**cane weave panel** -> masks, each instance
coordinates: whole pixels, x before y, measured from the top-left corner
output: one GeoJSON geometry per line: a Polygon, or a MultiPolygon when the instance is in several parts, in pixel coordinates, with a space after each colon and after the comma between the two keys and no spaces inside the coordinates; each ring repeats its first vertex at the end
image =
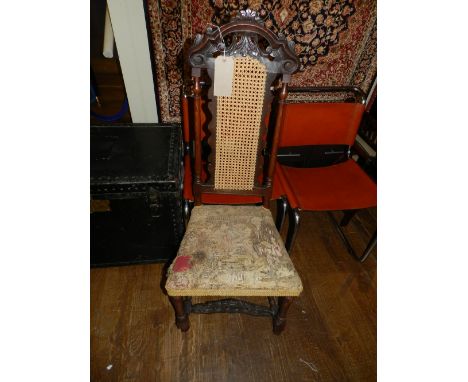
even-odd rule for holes
{"type": "Polygon", "coordinates": [[[169,296],[298,296],[303,289],[301,281],[278,233],[270,211],[262,206],[201,205],[193,208],[186,232],[180,246],[177,256],[169,268],[167,281],[165,286],[169,296]]]}
{"type": "Polygon", "coordinates": [[[231,96],[217,96],[216,148],[214,185],[217,190],[252,190],[254,186],[259,136],[265,91],[266,71],[264,64],[250,57],[235,57],[234,62],[234,70],[231,96]]]}

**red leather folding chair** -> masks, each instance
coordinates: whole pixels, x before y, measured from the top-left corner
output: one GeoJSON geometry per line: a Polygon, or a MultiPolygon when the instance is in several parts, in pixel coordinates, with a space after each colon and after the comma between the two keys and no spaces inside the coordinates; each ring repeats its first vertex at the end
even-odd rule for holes
{"type": "MultiPolygon", "coordinates": [[[[359,166],[355,161],[350,158],[350,150],[354,143],[365,107],[361,98],[358,102],[289,103],[285,106],[283,128],[281,133],[279,145],[283,152],[295,152],[298,148],[308,146],[322,147],[324,154],[329,146],[330,152],[334,154],[333,148],[339,145],[345,149],[339,163],[325,166],[308,168],[283,165],[277,166],[278,175],[289,204],[289,226],[286,244],[286,249],[291,250],[297,233],[301,210],[312,211],[330,211],[343,210],[346,214],[339,225],[331,215],[349,252],[361,261],[366,259],[376,243],[376,233],[372,238],[363,255],[357,256],[342,230],[340,226],[345,226],[357,210],[376,206],[377,200],[376,184],[359,166]]],[[[319,91],[342,91],[343,88],[314,88],[306,90],[319,91]]],[[[282,159],[278,157],[280,164],[282,159]]]]}

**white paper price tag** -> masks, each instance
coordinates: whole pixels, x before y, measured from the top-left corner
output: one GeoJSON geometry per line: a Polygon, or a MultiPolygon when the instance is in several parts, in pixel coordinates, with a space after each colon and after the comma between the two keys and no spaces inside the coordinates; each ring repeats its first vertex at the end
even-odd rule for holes
{"type": "Polygon", "coordinates": [[[214,96],[231,96],[232,92],[232,85],[234,66],[234,62],[233,57],[226,56],[220,55],[215,59],[214,80],[214,96]]]}

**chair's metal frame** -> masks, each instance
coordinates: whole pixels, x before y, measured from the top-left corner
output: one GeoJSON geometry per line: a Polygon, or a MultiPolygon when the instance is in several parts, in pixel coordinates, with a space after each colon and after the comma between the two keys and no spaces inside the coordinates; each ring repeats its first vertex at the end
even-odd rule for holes
{"type": "MultiPolygon", "coordinates": [[[[301,208],[291,208],[286,198],[284,198],[278,201],[277,208],[279,215],[277,222],[277,227],[279,231],[282,227],[286,213],[288,216],[289,224],[285,246],[288,252],[291,254],[299,228],[301,208]]],[[[348,239],[343,231],[342,227],[346,226],[358,210],[348,210],[339,224],[331,212],[327,213],[337,230],[348,252],[355,258],[361,262],[364,262],[377,244],[377,231],[374,233],[362,255],[357,255],[348,239]]],[[[336,87],[315,87],[289,88],[289,93],[317,93],[321,94],[326,93],[349,93],[352,97],[345,98],[343,102],[353,102],[365,104],[366,100],[364,92],[359,88],[355,86],[338,86],[336,87]]],[[[351,146],[348,147],[348,160],[350,160],[351,150],[351,146]]],[[[316,102],[325,102],[321,100],[316,102]]]]}

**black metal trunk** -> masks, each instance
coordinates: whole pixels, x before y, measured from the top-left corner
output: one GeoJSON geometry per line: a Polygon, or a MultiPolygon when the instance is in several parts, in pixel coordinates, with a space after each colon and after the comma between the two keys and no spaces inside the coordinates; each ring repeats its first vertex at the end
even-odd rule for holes
{"type": "Polygon", "coordinates": [[[138,124],[116,125],[107,125],[91,126],[91,266],[107,266],[166,261],[175,256],[183,233],[182,184],[182,172],[181,125],[153,124],[138,124]]]}

